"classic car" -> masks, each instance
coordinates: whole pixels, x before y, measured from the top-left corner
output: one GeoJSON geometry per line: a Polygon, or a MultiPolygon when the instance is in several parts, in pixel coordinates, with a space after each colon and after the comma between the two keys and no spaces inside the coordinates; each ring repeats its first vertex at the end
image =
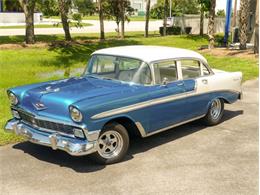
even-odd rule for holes
{"type": "Polygon", "coordinates": [[[5,127],[7,132],[14,132],[27,138],[30,142],[51,147],[54,150],[59,149],[76,156],[90,154],[98,163],[109,164],[121,161],[127,153],[129,146],[129,139],[135,135],[143,137],[150,136],[188,122],[200,119],[207,125],[215,125],[221,122],[224,110],[224,103],[230,104],[242,98],[241,84],[242,78],[242,72],[228,72],[211,69],[203,56],[196,52],[189,50],[169,47],[153,46],[124,46],[102,49],[94,52],[91,57],[82,76],[12,88],[7,90],[10,101],[13,118],[8,121],[5,127]]]}

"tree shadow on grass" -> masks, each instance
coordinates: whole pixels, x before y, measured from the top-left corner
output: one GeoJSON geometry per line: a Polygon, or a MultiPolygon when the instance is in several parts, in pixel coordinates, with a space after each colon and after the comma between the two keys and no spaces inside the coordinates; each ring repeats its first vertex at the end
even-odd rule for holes
{"type": "MultiPolygon", "coordinates": [[[[61,167],[67,167],[72,169],[77,172],[82,173],[93,172],[104,169],[107,166],[103,165],[99,165],[95,163],[90,160],[89,156],[75,157],[71,156],[65,152],[57,150],[53,150],[47,147],[34,144],[27,142],[23,142],[17,144],[12,147],[15,149],[21,150],[25,153],[28,154],[37,159],[43,161],[50,163],[59,165],[61,167]]],[[[135,154],[144,153],[143,156],[145,159],[145,154],[144,152],[159,146],[176,140],[183,137],[188,136],[196,132],[203,130],[208,127],[202,125],[201,121],[194,121],[194,122],[177,127],[164,132],[159,133],[147,138],[132,138],[130,148],[128,154],[124,160],[124,162],[133,159],[135,154]]],[[[222,122],[226,121],[243,114],[243,110],[232,111],[226,110],[222,120],[222,122]]]]}
{"type": "MultiPolygon", "coordinates": [[[[68,68],[75,64],[82,63],[82,66],[85,66],[87,61],[89,60],[91,54],[95,51],[99,49],[110,47],[120,46],[127,45],[138,45],[139,43],[138,41],[132,40],[108,40],[103,42],[97,41],[85,43],[81,43],[73,42],[75,43],[57,42],[53,43],[49,46],[48,50],[56,53],[57,54],[56,58],[51,62],[53,63],[47,63],[52,66],[54,66],[53,65],[58,67],[63,66],[63,67],[68,68]]],[[[46,66],[45,62],[44,64],[43,62],[42,66],[46,66]]]]}
{"type": "MultiPolygon", "coordinates": [[[[0,36],[0,44],[24,44],[25,36],[23,35],[15,35],[11,36],[0,36]]],[[[55,41],[62,40],[61,37],[62,36],[54,35],[37,35],[35,36],[36,38],[36,43],[39,42],[45,42],[47,43],[55,41]]]]}

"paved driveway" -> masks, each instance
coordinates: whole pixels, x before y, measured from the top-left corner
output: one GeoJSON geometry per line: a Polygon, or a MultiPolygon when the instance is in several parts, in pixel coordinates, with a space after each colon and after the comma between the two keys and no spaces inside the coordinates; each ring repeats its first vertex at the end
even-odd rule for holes
{"type": "Polygon", "coordinates": [[[72,157],[60,151],[52,151],[51,149],[26,142],[0,147],[0,194],[108,194],[229,194],[258,194],[258,81],[249,81],[244,84],[244,100],[231,105],[227,105],[223,121],[220,125],[213,127],[205,127],[196,122],[179,127],[145,139],[139,139],[132,141],[130,151],[125,162],[108,166],[99,166],[91,163],[87,157],[72,157]]]}
{"type": "MultiPolygon", "coordinates": [[[[100,25],[98,20],[84,20],[83,22],[89,23],[93,25],[91,26],[86,26],[81,28],[71,27],[70,30],[71,33],[99,33],[100,29],[100,25]]],[[[132,21],[128,22],[125,23],[125,30],[126,32],[135,31],[144,31],[145,27],[145,22],[143,21],[132,21]]],[[[64,34],[64,32],[62,28],[35,28],[34,30],[36,35],[45,35],[60,34],[64,34]]],[[[0,29],[0,36],[22,35],[26,34],[25,33],[25,29],[0,29]]],[[[115,21],[104,21],[104,24],[105,32],[116,32],[115,30],[117,27],[115,21]]],[[[160,26],[163,24],[162,20],[158,20],[154,21],[150,21],[149,24],[149,31],[158,31],[160,26]]],[[[46,18],[44,23],[56,22],[60,20],[46,20],[46,18]]]]}

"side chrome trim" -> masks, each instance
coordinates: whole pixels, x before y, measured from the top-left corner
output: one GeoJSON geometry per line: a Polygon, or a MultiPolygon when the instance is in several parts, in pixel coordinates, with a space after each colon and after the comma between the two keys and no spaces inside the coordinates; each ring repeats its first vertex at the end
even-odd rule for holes
{"type": "Polygon", "coordinates": [[[193,91],[168,96],[154,99],[138,103],[127,106],[122,107],[99,113],[99,114],[94,115],[90,118],[94,120],[112,116],[124,113],[133,111],[139,109],[159,104],[166,103],[172,101],[189,97],[194,96],[202,95],[204,94],[218,92],[227,91],[235,93],[241,93],[237,91],[227,90],[216,90],[214,91],[197,93],[197,83],[195,83],[195,87],[193,91]]]}
{"type": "Polygon", "coordinates": [[[201,115],[197,117],[184,121],[175,124],[161,129],[156,130],[152,132],[146,132],[141,123],[139,122],[137,122],[135,123],[142,137],[148,137],[155,134],[165,131],[178,126],[194,121],[204,117],[205,115],[206,114],[202,115],[201,115]]]}
{"type": "Polygon", "coordinates": [[[123,107],[107,111],[97,114],[91,117],[91,119],[98,119],[107,117],[132,111],[146,107],[155,105],[164,103],[175,100],[180,99],[187,97],[187,95],[193,93],[193,90],[192,92],[188,92],[180,94],[171,95],[166,97],[158,98],[151,100],[150,100],[143,102],[138,103],[123,107]]]}

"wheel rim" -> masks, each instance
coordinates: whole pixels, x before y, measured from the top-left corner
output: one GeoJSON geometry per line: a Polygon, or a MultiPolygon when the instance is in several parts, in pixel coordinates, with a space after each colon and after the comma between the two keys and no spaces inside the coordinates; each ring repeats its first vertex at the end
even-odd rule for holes
{"type": "Polygon", "coordinates": [[[219,99],[215,99],[211,104],[211,106],[210,113],[212,118],[214,119],[218,119],[220,115],[222,107],[221,105],[221,101],[219,99]]]}
{"type": "Polygon", "coordinates": [[[123,140],[122,136],[118,132],[111,130],[112,131],[107,131],[100,136],[98,140],[98,153],[104,158],[108,159],[113,158],[119,155],[123,147],[123,140]]]}

